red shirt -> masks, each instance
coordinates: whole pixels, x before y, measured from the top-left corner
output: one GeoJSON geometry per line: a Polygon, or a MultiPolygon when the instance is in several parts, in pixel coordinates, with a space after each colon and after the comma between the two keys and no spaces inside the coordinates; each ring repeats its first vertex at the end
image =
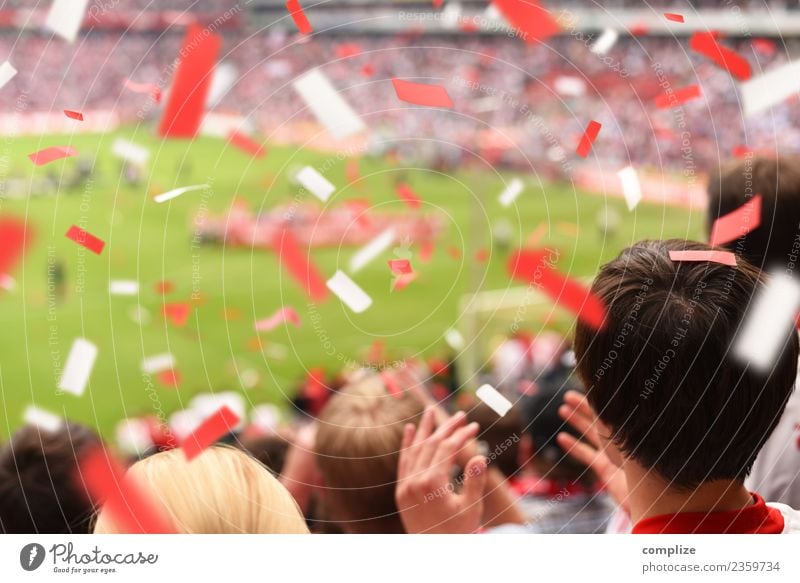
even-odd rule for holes
{"type": "Polygon", "coordinates": [[[783,532],[785,524],[783,514],[777,509],[766,505],[762,497],[755,493],[751,493],[754,500],[754,504],[739,510],[707,513],[701,512],[690,512],[653,516],[642,520],[635,524],[632,531],[635,534],[779,534],[783,532]]]}

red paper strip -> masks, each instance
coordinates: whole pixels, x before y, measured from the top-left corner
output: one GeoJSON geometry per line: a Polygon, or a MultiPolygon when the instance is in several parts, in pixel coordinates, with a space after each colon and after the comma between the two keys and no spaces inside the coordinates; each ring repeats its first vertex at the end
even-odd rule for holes
{"type": "Polygon", "coordinates": [[[133,534],[174,534],[175,530],[146,491],[137,484],[129,477],[125,477],[125,471],[121,464],[104,450],[98,449],[86,455],[81,461],[79,473],[76,477],[80,488],[85,486],[90,497],[97,506],[101,505],[113,523],[115,528],[121,532],[133,534]]]}
{"type": "Polygon", "coordinates": [[[409,185],[405,183],[402,183],[396,186],[396,195],[402,200],[413,210],[420,208],[422,202],[409,185]]]}
{"type": "Polygon", "coordinates": [[[421,245],[419,257],[421,262],[426,263],[430,261],[432,257],[435,250],[435,245],[434,241],[430,240],[424,240],[421,245]]]}
{"type": "Polygon", "coordinates": [[[24,222],[15,218],[6,217],[0,219],[0,276],[5,275],[9,275],[21,259],[32,235],[30,230],[24,222]]]}
{"type": "Polygon", "coordinates": [[[417,278],[418,274],[416,272],[412,272],[407,274],[402,274],[395,277],[392,283],[392,291],[399,291],[405,288],[417,278]]]}
{"type": "Polygon", "coordinates": [[[70,239],[89,250],[98,255],[100,255],[105,245],[104,241],[94,236],[77,226],[73,225],[66,233],[66,237],[70,239]]]}
{"type": "Polygon", "coordinates": [[[352,159],[347,161],[346,168],[346,179],[348,183],[353,183],[358,181],[360,177],[359,168],[359,159],[352,159]]]}
{"type": "Polygon", "coordinates": [[[222,40],[221,36],[209,32],[208,28],[195,24],[188,28],[180,54],[182,55],[169,92],[169,97],[158,130],[158,135],[163,137],[186,138],[194,138],[198,132],[205,113],[205,106],[222,40]]]}
{"type": "Polygon", "coordinates": [[[188,437],[182,442],[181,447],[183,449],[186,459],[190,461],[199,455],[202,451],[216,442],[222,437],[232,432],[235,427],[239,424],[240,419],[231,409],[223,405],[220,409],[208,418],[188,437]]]}
{"type": "Polygon", "coordinates": [[[392,82],[398,98],[402,101],[413,104],[431,107],[453,108],[453,103],[447,91],[443,86],[418,83],[393,78],[392,82]]]}
{"type": "Polygon", "coordinates": [[[388,264],[392,273],[399,275],[411,273],[412,271],[410,261],[406,259],[395,259],[393,260],[388,260],[388,264]]]}
{"type": "Polygon", "coordinates": [[[745,145],[736,145],[732,150],[732,155],[736,158],[743,158],[755,152],[755,150],[745,145]]]}
{"type": "Polygon", "coordinates": [[[318,269],[308,259],[306,255],[300,248],[292,232],[288,230],[276,231],[272,242],[283,268],[298,282],[312,299],[322,301],[328,297],[328,289],[318,269]]]}
{"type": "Polygon", "coordinates": [[[64,110],[64,114],[68,117],[79,121],[83,121],[84,119],[83,115],[81,112],[69,110],[64,110]]]}
{"type": "Polygon", "coordinates": [[[393,374],[390,371],[384,370],[380,372],[381,379],[382,379],[387,390],[391,396],[397,399],[401,398],[403,392],[393,374]]]}
{"type": "Polygon", "coordinates": [[[724,251],[686,250],[684,251],[670,251],[669,256],[671,260],[679,262],[712,262],[731,266],[735,267],[737,265],[735,253],[724,251]]]}
{"type": "Polygon", "coordinates": [[[57,160],[78,155],[78,151],[69,146],[56,146],[47,148],[31,154],[27,157],[37,166],[42,166],[57,160]]]}
{"type": "Polygon", "coordinates": [[[740,207],[729,213],[719,218],[714,222],[710,239],[710,245],[715,246],[722,246],[741,237],[758,228],[761,222],[762,198],[760,194],[757,194],[749,201],[740,207]]]}
{"type": "Polygon", "coordinates": [[[289,322],[298,327],[300,326],[300,318],[294,309],[290,307],[285,307],[278,310],[270,317],[259,321],[255,323],[255,331],[271,331],[284,322],[289,322]]]}
{"type": "Polygon", "coordinates": [[[233,131],[228,135],[228,140],[231,145],[250,154],[253,158],[262,158],[266,153],[266,149],[259,143],[255,141],[244,133],[233,131]]]}
{"type": "Polygon", "coordinates": [[[312,34],[313,30],[298,0],[288,0],[285,5],[287,10],[291,15],[300,33],[306,35],[312,34]]]}
{"type": "Polygon", "coordinates": [[[680,14],[674,13],[664,13],[665,18],[670,21],[681,23],[685,22],[684,16],[680,14]]]}
{"type": "Polygon", "coordinates": [[[174,288],[174,284],[167,280],[158,282],[154,286],[155,292],[162,295],[166,295],[172,292],[174,288]]]}
{"type": "Polygon", "coordinates": [[[535,0],[494,0],[494,4],[500,11],[512,27],[520,33],[524,41],[530,43],[547,39],[557,34],[560,30],[560,26],[547,9],[535,0]]]}
{"type": "Polygon", "coordinates": [[[181,327],[185,326],[191,313],[191,305],[188,303],[180,302],[178,303],[172,303],[164,305],[162,309],[162,315],[176,326],[181,327]]]}
{"type": "Polygon", "coordinates": [[[149,94],[157,104],[161,102],[161,88],[154,84],[144,83],[138,83],[126,78],[124,87],[136,93],[149,94]]]}
{"type": "Polygon", "coordinates": [[[695,32],[690,39],[689,45],[691,49],[706,57],[722,68],[726,70],[733,76],[743,81],[748,80],[751,76],[751,69],[749,63],[742,57],[731,49],[720,44],[717,39],[718,34],[713,32],[695,32]]]}
{"type": "Polygon", "coordinates": [[[174,369],[169,369],[159,372],[157,375],[159,382],[168,387],[176,387],[180,385],[182,377],[179,371],[174,369]]]}
{"type": "Polygon", "coordinates": [[[667,109],[687,102],[702,95],[700,85],[693,85],[678,89],[671,94],[659,95],[655,100],[656,107],[660,109],[667,109]]]}
{"type": "Polygon", "coordinates": [[[583,158],[586,158],[601,128],[601,124],[593,120],[589,122],[589,123],[581,139],[576,151],[577,155],[583,158]]]}
{"type": "Polygon", "coordinates": [[[646,35],[649,31],[648,26],[642,23],[638,23],[630,27],[629,32],[633,37],[646,35]]]}
{"type": "Polygon", "coordinates": [[[510,257],[508,264],[509,273],[514,278],[537,286],[560,306],[576,314],[583,323],[596,329],[603,329],[606,311],[602,302],[597,298],[582,284],[565,276],[551,268],[545,252],[540,251],[520,250],[510,257]]]}

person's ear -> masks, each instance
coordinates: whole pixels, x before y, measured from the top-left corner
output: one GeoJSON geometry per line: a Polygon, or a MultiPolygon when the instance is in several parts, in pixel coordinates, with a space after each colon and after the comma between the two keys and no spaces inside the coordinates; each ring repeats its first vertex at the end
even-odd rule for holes
{"type": "Polygon", "coordinates": [[[517,460],[518,467],[525,470],[533,461],[534,446],[532,438],[528,434],[524,434],[521,438],[518,445],[517,460]]]}

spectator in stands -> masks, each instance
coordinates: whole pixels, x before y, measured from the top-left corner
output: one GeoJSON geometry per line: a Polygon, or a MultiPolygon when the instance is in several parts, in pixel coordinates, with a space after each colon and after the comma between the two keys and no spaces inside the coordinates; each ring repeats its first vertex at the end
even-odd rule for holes
{"type": "Polygon", "coordinates": [[[275,434],[244,437],[240,443],[242,449],[251,455],[268,469],[273,475],[278,476],[281,474],[289,446],[289,441],[281,435],[275,434]]]}
{"type": "Polygon", "coordinates": [[[476,423],[480,426],[479,441],[483,444],[487,454],[492,456],[491,463],[507,478],[512,478],[518,474],[521,468],[519,461],[519,447],[523,426],[518,407],[513,407],[504,417],[498,417],[496,413],[483,402],[479,401],[467,410],[467,421],[476,423]]]}
{"type": "Polygon", "coordinates": [[[70,423],[55,431],[48,431],[35,426],[26,426],[18,430],[0,452],[0,532],[11,534],[89,534],[94,511],[92,504],[74,480],[80,458],[83,453],[101,444],[99,437],[91,430],[78,424],[70,423]]]}

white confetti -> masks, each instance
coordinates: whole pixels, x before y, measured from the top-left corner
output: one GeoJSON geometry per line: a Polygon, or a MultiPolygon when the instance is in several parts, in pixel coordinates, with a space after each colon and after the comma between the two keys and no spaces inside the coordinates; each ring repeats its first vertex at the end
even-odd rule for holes
{"type": "Polygon", "coordinates": [[[23,417],[24,422],[37,427],[42,430],[49,432],[55,432],[59,430],[63,423],[63,419],[55,414],[40,408],[30,405],[25,410],[23,417]]]}
{"type": "Polygon", "coordinates": [[[121,138],[117,138],[112,145],[112,153],[117,157],[139,166],[143,166],[147,164],[150,154],[149,149],[121,138]]]}
{"type": "Polygon", "coordinates": [[[633,167],[629,166],[619,171],[618,173],[622,186],[624,196],[629,210],[633,210],[638,205],[642,198],[641,188],[637,172],[633,167]]]}
{"type": "Polygon", "coordinates": [[[524,183],[518,178],[514,178],[500,195],[499,200],[500,204],[504,207],[508,207],[517,199],[524,189],[524,183]]]}
{"type": "Polygon", "coordinates": [[[389,248],[394,243],[396,236],[394,228],[388,228],[373,239],[354,254],[349,263],[349,272],[354,273],[359,271],[378,256],[389,248]]]}
{"type": "Polygon", "coordinates": [[[306,189],[316,196],[321,202],[326,202],[336,189],[336,187],[315,169],[307,165],[299,171],[296,176],[297,181],[306,189]]]}
{"type": "Polygon", "coordinates": [[[175,358],[169,353],[162,353],[164,354],[155,355],[144,359],[141,364],[141,370],[148,374],[154,374],[168,370],[174,369],[175,365],[175,358]]]}
{"type": "Polygon", "coordinates": [[[492,386],[488,384],[485,384],[478,389],[476,393],[477,397],[496,412],[502,418],[513,406],[511,402],[507,399],[492,386]]]}
{"type": "Polygon", "coordinates": [[[109,284],[109,292],[111,295],[130,296],[134,296],[138,294],[139,290],[139,283],[134,280],[112,280],[109,284]]]}
{"type": "Polygon", "coordinates": [[[185,193],[197,190],[201,190],[208,189],[210,185],[204,184],[200,185],[196,185],[177,188],[158,195],[153,198],[156,203],[162,203],[175,198],[185,193]]]}
{"type": "Polygon", "coordinates": [[[597,55],[605,55],[612,48],[619,38],[619,34],[614,29],[606,28],[593,44],[590,49],[591,52],[597,55]]]}
{"type": "Polygon", "coordinates": [[[16,69],[9,61],[4,61],[0,66],[0,89],[4,87],[13,77],[15,77],[18,71],[16,69]]]}
{"type": "Polygon", "coordinates": [[[83,394],[87,384],[98,353],[98,349],[94,344],[87,340],[82,338],[76,338],[72,346],[66,361],[58,387],[59,389],[73,394],[79,396],[83,394]]]}
{"type": "Polygon", "coordinates": [[[450,328],[445,333],[444,339],[451,348],[456,351],[460,351],[465,345],[465,341],[461,333],[457,330],[450,328]]]}
{"type": "Polygon", "coordinates": [[[326,76],[318,70],[314,69],[306,73],[293,82],[293,86],[320,123],[324,125],[334,138],[341,140],[366,129],[365,124],[334,87],[326,76]]]}
{"type": "Polygon", "coordinates": [[[327,287],[344,303],[355,313],[362,313],[371,306],[372,302],[371,298],[348,276],[343,271],[337,271],[332,278],[327,281],[327,287]]]}
{"type": "Polygon", "coordinates": [[[800,59],[781,66],[768,72],[748,80],[740,84],[740,89],[745,117],[753,117],[797,94],[800,90],[800,59]]]}
{"type": "Polygon", "coordinates": [[[52,4],[45,23],[45,27],[70,43],[74,42],[85,16],[86,8],[90,0],[54,0],[52,4]]]}

